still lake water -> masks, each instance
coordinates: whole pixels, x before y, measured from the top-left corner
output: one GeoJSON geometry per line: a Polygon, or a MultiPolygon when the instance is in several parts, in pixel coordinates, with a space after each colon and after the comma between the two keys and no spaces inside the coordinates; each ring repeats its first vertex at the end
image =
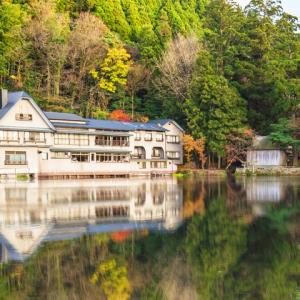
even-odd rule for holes
{"type": "Polygon", "coordinates": [[[136,299],[300,299],[300,177],[257,177],[245,178],[197,177],[177,178],[168,177],[152,179],[145,178],[68,181],[0,182],[0,299],[107,299],[111,300],[136,299]]]}

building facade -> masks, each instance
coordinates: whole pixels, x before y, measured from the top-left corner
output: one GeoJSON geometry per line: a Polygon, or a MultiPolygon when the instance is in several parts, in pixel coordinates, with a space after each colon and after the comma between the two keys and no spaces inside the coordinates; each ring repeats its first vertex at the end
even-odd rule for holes
{"type": "Polygon", "coordinates": [[[176,171],[178,164],[182,163],[183,152],[182,141],[183,130],[177,123],[171,120],[153,120],[147,123],[86,119],[74,114],[51,112],[43,112],[30,96],[24,92],[9,93],[5,90],[1,90],[0,99],[0,158],[0,177],[21,174],[30,174],[41,178],[55,176],[81,176],[122,175],[157,174],[169,174],[176,171]]]}
{"type": "Polygon", "coordinates": [[[253,145],[247,151],[247,167],[271,167],[286,166],[287,162],[287,158],[285,152],[279,148],[274,145],[267,136],[257,136],[254,138],[253,145]]]}

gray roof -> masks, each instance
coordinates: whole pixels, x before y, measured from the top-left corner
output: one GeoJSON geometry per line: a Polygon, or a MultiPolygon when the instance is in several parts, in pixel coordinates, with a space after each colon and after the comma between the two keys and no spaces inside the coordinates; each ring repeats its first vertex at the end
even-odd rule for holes
{"type": "Polygon", "coordinates": [[[87,122],[86,124],[70,123],[56,122],[52,122],[52,123],[55,127],[70,128],[80,128],[104,130],[117,131],[134,131],[138,130],[153,131],[157,131],[162,132],[167,131],[166,129],[155,124],[149,123],[131,122],[127,122],[107,120],[85,119],[87,122]]]}
{"type": "Polygon", "coordinates": [[[167,131],[166,129],[154,123],[146,122],[148,123],[138,122],[134,122],[130,123],[135,127],[136,130],[153,131],[158,131],[162,132],[167,131]]]}
{"type": "Polygon", "coordinates": [[[8,93],[8,102],[6,106],[4,108],[0,109],[0,118],[1,118],[17,103],[20,99],[24,97],[29,98],[31,98],[26,92],[22,91],[18,92],[16,92],[8,93]]]}
{"type": "Polygon", "coordinates": [[[59,120],[76,121],[86,121],[85,119],[78,115],[70,113],[54,112],[44,112],[44,113],[49,120],[59,120]]]}
{"type": "Polygon", "coordinates": [[[175,121],[171,119],[153,119],[155,120],[151,120],[147,123],[155,124],[159,126],[163,126],[162,127],[168,123],[172,123],[179,129],[183,132],[184,132],[184,129],[175,121]]]}

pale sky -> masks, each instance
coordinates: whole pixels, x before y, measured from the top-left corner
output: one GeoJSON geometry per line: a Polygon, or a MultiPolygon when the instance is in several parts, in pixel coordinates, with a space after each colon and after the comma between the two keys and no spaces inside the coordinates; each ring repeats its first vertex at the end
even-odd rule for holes
{"type": "MultiPolygon", "coordinates": [[[[297,16],[300,21],[300,0],[282,0],[282,5],[285,11],[293,15],[297,16]]],[[[245,6],[251,1],[249,0],[236,0],[240,5],[245,6]]]]}

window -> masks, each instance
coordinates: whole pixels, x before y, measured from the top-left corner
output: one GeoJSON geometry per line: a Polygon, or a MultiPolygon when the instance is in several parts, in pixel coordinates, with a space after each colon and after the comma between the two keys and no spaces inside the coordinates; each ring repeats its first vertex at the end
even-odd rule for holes
{"type": "Polygon", "coordinates": [[[139,166],[139,169],[146,169],[146,162],[138,162],[139,166]]]}
{"type": "Polygon", "coordinates": [[[140,141],[141,140],[141,136],[140,132],[136,132],[135,135],[135,141],[140,141]]]}
{"type": "Polygon", "coordinates": [[[162,148],[158,147],[154,147],[152,150],[152,157],[155,158],[163,158],[164,154],[164,152],[162,148]]]}
{"type": "Polygon", "coordinates": [[[89,154],[87,153],[83,153],[79,152],[77,153],[73,152],[75,153],[71,153],[71,160],[74,162],[89,162],[89,154]]]}
{"type": "Polygon", "coordinates": [[[88,135],[72,134],[55,134],[54,142],[55,144],[66,145],[89,145],[89,137],[88,135]]]}
{"type": "Polygon", "coordinates": [[[95,145],[109,145],[110,143],[110,136],[96,136],[95,139],[95,145]]]}
{"type": "Polygon", "coordinates": [[[104,163],[109,162],[128,162],[129,160],[129,156],[126,154],[119,154],[103,153],[99,153],[101,154],[96,154],[96,162],[104,163]]]}
{"type": "Polygon", "coordinates": [[[167,157],[170,159],[179,159],[180,157],[180,152],[176,151],[168,151],[167,153],[167,157]]]}
{"type": "Polygon", "coordinates": [[[27,114],[19,113],[15,115],[15,119],[19,121],[31,121],[32,119],[32,114],[27,114]]]}
{"type": "Polygon", "coordinates": [[[0,131],[0,140],[3,141],[19,141],[19,132],[15,131],[0,131]]]}
{"type": "Polygon", "coordinates": [[[152,141],[152,133],[146,133],[144,139],[146,141],[152,141]]]}
{"type": "Polygon", "coordinates": [[[167,163],[163,161],[155,161],[153,162],[152,160],[151,164],[151,168],[167,168],[167,163]]]}
{"type": "Polygon", "coordinates": [[[20,151],[5,151],[5,165],[25,165],[27,164],[26,157],[26,152],[20,151]]]}
{"type": "Polygon", "coordinates": [[[129,146],[129,138],[126,136],[106,136],[100,135],[95,137],[95,145],[114,146],[129,146]]]}
{"type": "Polygon", "coordinates": [[[134,149],[133,158],[144,159],[146,158],[146,153],[144,147],[135,147],[134,149]]]}
{"type": "Polygon", "coordinates": [[[156,141],[158,142],[162,142],[163,140],[163,134],[157,134],[156,137],[156,141]]]}
{"type": "Polygon", "coordinates": [[[128,146],[129,144],[128,137],[113,136],[112,139],[112,146],[128,146]]]}
{"type": "Polygon", "coordinates": [[[168,135],[167,137],[167,141],[168,143],[172,143],[176,144],[180,143],[180,141],[179,136],[173,135],[168,135]]]}
{"type": "Polygon", "coordinates": [[[39,142],[45,142],[45,133],[41,132],[25,132],[24,134],[24,138],[25,142],[36,142],[34,143],[39,142]]]}
{"type": "Polygon", "coordinates": [[[68,152],[53,152],[51,158],[54,159],[68,159],[69,157],[69,156],[68,152]]]}

